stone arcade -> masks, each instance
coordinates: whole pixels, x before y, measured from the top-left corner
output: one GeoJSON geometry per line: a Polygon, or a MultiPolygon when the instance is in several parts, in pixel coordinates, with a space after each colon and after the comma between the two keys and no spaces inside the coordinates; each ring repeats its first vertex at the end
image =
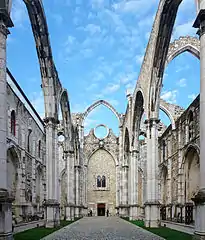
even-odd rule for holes
{"type": "Polygon", "coordinates": [[[41,0],[23,0],[27,8],[34,36],[40,67],[45,107],[45,117],[43,122],[7,68],[6,63],[6,56],[7,36],[13,24],[10,15],[12,0],[0,0],[0,7],[0,239],[12,239],[12,214],[16,222],[45,211],[45,224],[47,228],[59,225],[60,218],[71,219],[75,217],[84,216],[91,210],[95,216],[103,216],[108,208],[111,215],[127,216],[131,219],[144,218],[146,226],[157,227],[165,220],[195,225],[195,239],[205,239],[205,147],[205,80],[205,0],[197,0],[197,14],[194,26],[199,34],[199,39],[186,36],[170,43],[171,35],[179,6],[182,0],[160,0],[159,5],[137,83],[133,94],[127,93],[127,108],[124,114],[117,112],[108,102],[101,100],[94,103],[83,113],[71,113],[67,90],[62,87],[53,59],[46,18],[41,0]],[[186,51],[190,52],[200,60],[201,75],[200,80],[201,85],[200,94],[186,110],[176,105],[170,104],[160,99],[164,69],[173,58],[186,51]],[[98,138],[95,133],[95,129],[91,130],[87,136],[84,135],[84,121],[88,114],[99,105],[103,105],[111,110],[118,120],[119,126],[119,136],[115,136],[111,129],[107,129],[107,135],[103,138],[98,138]],[[167,128],[159,121],[159,112],[160,108],[168,115],[172,124],[167,128]],[[59,121],[59,111],[62,111],[62,121],[59,121]]]}

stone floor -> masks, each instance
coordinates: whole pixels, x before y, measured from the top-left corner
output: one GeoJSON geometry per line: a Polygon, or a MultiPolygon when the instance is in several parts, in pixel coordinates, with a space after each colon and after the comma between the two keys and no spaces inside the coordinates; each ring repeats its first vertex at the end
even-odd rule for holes
{"type": "Polygon", "coordinates": [[[84,218],[44,238],[42,240],[130,240],[134,239],[141,240],[161,240],[163,239],[132,224],[126,221],[116,217],[84,217],[84,218]]]}

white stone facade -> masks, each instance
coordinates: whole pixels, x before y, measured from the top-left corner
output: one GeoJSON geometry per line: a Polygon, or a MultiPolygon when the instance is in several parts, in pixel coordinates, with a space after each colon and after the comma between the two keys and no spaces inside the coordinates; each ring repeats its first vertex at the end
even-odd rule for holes
{"type": "Polygon", "coordinates": [[[46,196],[46,183],[45,150],[45,136],[44,123],[32,107],[31,103],[25,98],[24,94],[15,81],[8,70],[7,77],[8,81],[7,88],[7,115],[8,119],[7,130],[7,169],[8,173],[7,176],[8,190],[15,199],[12,204],[13,215],[15,215],[16,224],[27,217],[37,214],[43,215],[43,203],[46,196]]]}

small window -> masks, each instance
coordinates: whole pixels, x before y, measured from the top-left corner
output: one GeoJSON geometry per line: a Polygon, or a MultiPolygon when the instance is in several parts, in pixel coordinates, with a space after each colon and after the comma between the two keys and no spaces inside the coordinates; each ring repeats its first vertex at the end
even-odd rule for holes
{"type": "Polygon", "coordinates": [[[194,133],[193,129],[194,131],[193,126],[194,128],[193,124],[194,116],[193,118],[193,113],[194,112],[190,111],[188,119],[189,123],[189,134],[188,132],[189,136],[189,140],[191,140],[192,139],[194,134],[192,133],[194,133]]]}
{"type": "Polygon", "coordinates": [[[38,147],[38,156],[40,159],[41,155],[41,140],[39,140],[38,147]]]}
{"type": "Polygon", "coordinates": [[[16,133],[16,117],[15,112],[16,111],[12,110],[11,115],[11,135],[12,133],[15,137],[16,133]]]}
{"type": "Polygon", "coordinates": [[[106,187],[106,177],[104,176],[102,176],[102,187],[106,188],[104,187],[106,187]]]}
{"type": "Polygon", "coordinates": [[[101,183],[101,177],[99,175],[97,178],[97,187],[101,187],[102,186],[101,183]]]}

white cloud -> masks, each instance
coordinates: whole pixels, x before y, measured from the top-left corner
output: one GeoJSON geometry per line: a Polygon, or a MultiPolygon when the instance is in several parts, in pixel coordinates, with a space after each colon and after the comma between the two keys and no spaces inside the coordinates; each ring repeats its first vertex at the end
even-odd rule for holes
{"type": "Polygon", "coordinates": [[[94,83],[93,83],[87,87],[86,90],[89,91],[95,90],[98,86],[98,84],[94,83]]]}
{"type": "Polygon", "coordinates": [[[189,96],[187,97],[193,101],[197,96],[197,95],[193,93],[194,94],[187,95],[189,96]]]}
{"type": "Polygon", "coordinates": [[[106,88],[102,91],[104,94],[110,94],[115,92],[119,90],[120,86],[121,85],[117,84],[109,83],[106,88]]]}
{"type": "Polygon", "coordinates": [[[118,106],[119,104],[119,102],[115,99],[110,99],[106,101],[108,102],[113,106],[118,106]]]}
{"type": "Polygon", "coordinates": [[[144,0],[130,0],[126,1],[122,0],[120,2],[113,4],[113,7],[115,11],[117,11],[125,13],[139,13],[141,15],[147,13],[153,6],[157,1],[158,0],[149,0],[149,4],[144,0]]]}
{"type": "Polygon", "coordinates": [[[186,87],[187,85],[187,80],[184,78],[183,78],[181,79],[177,82],[177,85],[180,87],[186,87]]]}
{"type": "Polygon", "coordinates": [[[45,116],[44,101],[44,98],[42,90],[41,92],[34,92],[30,94],[29,98],[31,99],[31,103],[40,116],[42,118],[46,117],[45,116]]]}
{"type": "Polygon", "coordinates": [[[61,23],[62,25],[63,19],[62,15],[56,13],[52,13],[51,16],[54,20],[56,23],[56,24],[60,25],[61,23]]]}
{"type": "Polygon", "coordinates": [[[136,55],[136,62],[137,64],[141,64],[144,58],[144,55],[136,55]]]}
{"type": "Polygon", "coordinates": [[[84,29],[85,31],[91,33],[89,34],[93,35],[97,33],[100,33],[101,31],[101,27],[99,25],[93,24],[88,24],[84,29]]]}
{"type": "Polygon", "coordinates": [[[174,39],[178,39],[181,36],[185,36],[190,35],[188,36],[192,35],[190,36],[196,35],[196,29],[191,26],[193,26],[193,22],[195,21],[191,20],[193,21],[185,22],[187,23],[177,25],[174,29],[173,33],[173,37],[174,39]]]}
{"type": "Polygon", "coordinates": [[[168,102],[174,104],[172,103],[176,103],[176,99],[178,94],[178,91],[177,90],[174,90],[170,91],[166,91],[162,92],[161,98],[168,102]]]}
{"type": "Polygon", "coordinates": [[[27,13],[25,5],[22,0],[14,0],[12,6],[11,16],[12,20],[14,23],[15,27],[23,27],[23,24],[25,20],[27,17],[27,13]]]}

